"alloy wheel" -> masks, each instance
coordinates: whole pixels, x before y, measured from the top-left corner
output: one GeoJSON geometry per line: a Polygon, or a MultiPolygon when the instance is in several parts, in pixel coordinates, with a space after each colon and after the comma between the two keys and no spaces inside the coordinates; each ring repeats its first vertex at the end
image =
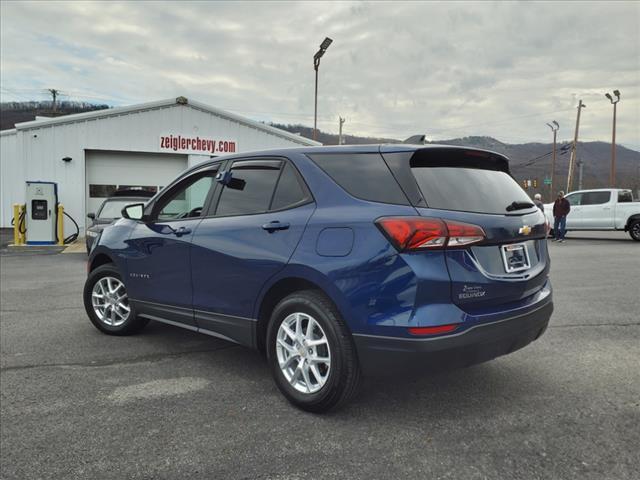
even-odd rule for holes
{"type": "Polygon", "coordinates": [[[126,322],[129,317],[131,310],[126,290],[123,283],[115,277],[107,276],[99,279],[93,287],[91,296],[93,309],[99,320],[108,326],[115,327],[119,326],[126,322]]]}
{"type": "Polygon", "coordinates": [[[280,325],[276,338],[276,353],[280,369],[285,378],[293,388],[302,393],[310,394],[319,391],[325,384],[329,376],[331,365],[331,353],[328,340],[323,329],[315,319],[306,313],[296,312],[287,316],[280,325]]]}

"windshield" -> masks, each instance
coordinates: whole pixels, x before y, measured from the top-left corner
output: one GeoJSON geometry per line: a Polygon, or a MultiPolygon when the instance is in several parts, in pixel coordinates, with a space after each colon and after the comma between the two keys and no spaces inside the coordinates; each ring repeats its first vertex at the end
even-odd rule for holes
{"type": "Polygon", "coordinates": [[[108,200],[104,202],[98,214],[98,218],[103,219],[111,219],[122,218],[121,210],[126,206],[135,203],[144,203],[147,199],[142,199],[138,200],[134,199],[124,199],[120,200],[108,200]]]}
{"type": "Polygon", "coordinates": [[[505,214],[509,212],[520,213],[533,206],[531,199],[511,176],[505,172],[501,171],[473,168],[449,167],[417,167],[410,168],[427,203],[430,208],[480,213],[505,214]]]}

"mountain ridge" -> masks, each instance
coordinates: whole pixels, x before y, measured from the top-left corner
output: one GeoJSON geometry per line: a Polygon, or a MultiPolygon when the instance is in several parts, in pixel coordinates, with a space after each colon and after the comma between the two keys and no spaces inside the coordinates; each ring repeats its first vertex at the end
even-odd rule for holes
{"type": "MultiPolygon", "coordinates": [[[[510,144],[488,136],[467,136],[463,137],[427,142],[433,144],[458,145],[495,151],[508,157],[513,176],[520,182],[524,180],[536,180],[539,188],[533,189],[528,193],[540,192],[549,195],[548,189],[542,187],[544,178],[549,177],[553,147],[551,143],[531,142],[519,144],[510,144]]],[[[0,105],[0,130],[12,128],[18,123],[34,120],[36,116],[59,116],[111,108],[105,104],[100,105],[82,102],[59,102],[54,113],[51,101],[33,101],[29,102],[5,102],[0,105]]],[[[578,142],[577,155],[578,160],[583,162],[582,188],[608,187],[611,152],[611,143],[596,141],[594,142],[578,142]]],[[[640,152],[618,145],[616,145],[616,165],[618,186],[622,188],[631,188],[640,193],[640,152]]],[[[571,141],[557,143],[556,173],[555,182],[559,189],[566,187],[566,183],[571,141]]],[[[371,137],[345,134],[342,141],[347,144],[401,143],[402,140],[384,137],[371,137]]],[[[283,124],[270,122],[269,125],[308,138],[313,138],[313,128],[298,124],[283,124]]],[[[338,135],[319,131],[317,140],[326,145],[338,145],[338,135]]],[[[578,188],[579,169],[576,167],[576,182],[573,188],[578,188]]]]}

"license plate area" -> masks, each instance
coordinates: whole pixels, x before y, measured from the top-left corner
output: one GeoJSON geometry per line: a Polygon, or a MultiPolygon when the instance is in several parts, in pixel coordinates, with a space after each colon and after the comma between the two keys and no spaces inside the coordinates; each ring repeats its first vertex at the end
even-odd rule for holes
{"type": "Polygon", "coordinates": [[[529,269],[531,265],[529,256],[526,244],[522,243],[517,244],[501,245],[501,253],[505,270],[508,273],[521,272],[529,269]]]}

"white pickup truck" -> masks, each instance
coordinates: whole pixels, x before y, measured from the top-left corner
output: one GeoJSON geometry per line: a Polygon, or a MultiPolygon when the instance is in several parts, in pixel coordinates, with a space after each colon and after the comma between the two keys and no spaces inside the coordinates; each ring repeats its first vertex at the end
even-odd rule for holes
{"type": "MultiPolygon", "coordinates": [[[[640,202],[633,200],[632,190],[618,189],[594,189],[569,192],[565,197],[572,207],[566,222],[567,231],[590,230],[615,230],[628,231],[633,240],[640,241],[640,202]]],[[[553,227],[553,203],[544,204],[545,215],[553,227]]]]}

